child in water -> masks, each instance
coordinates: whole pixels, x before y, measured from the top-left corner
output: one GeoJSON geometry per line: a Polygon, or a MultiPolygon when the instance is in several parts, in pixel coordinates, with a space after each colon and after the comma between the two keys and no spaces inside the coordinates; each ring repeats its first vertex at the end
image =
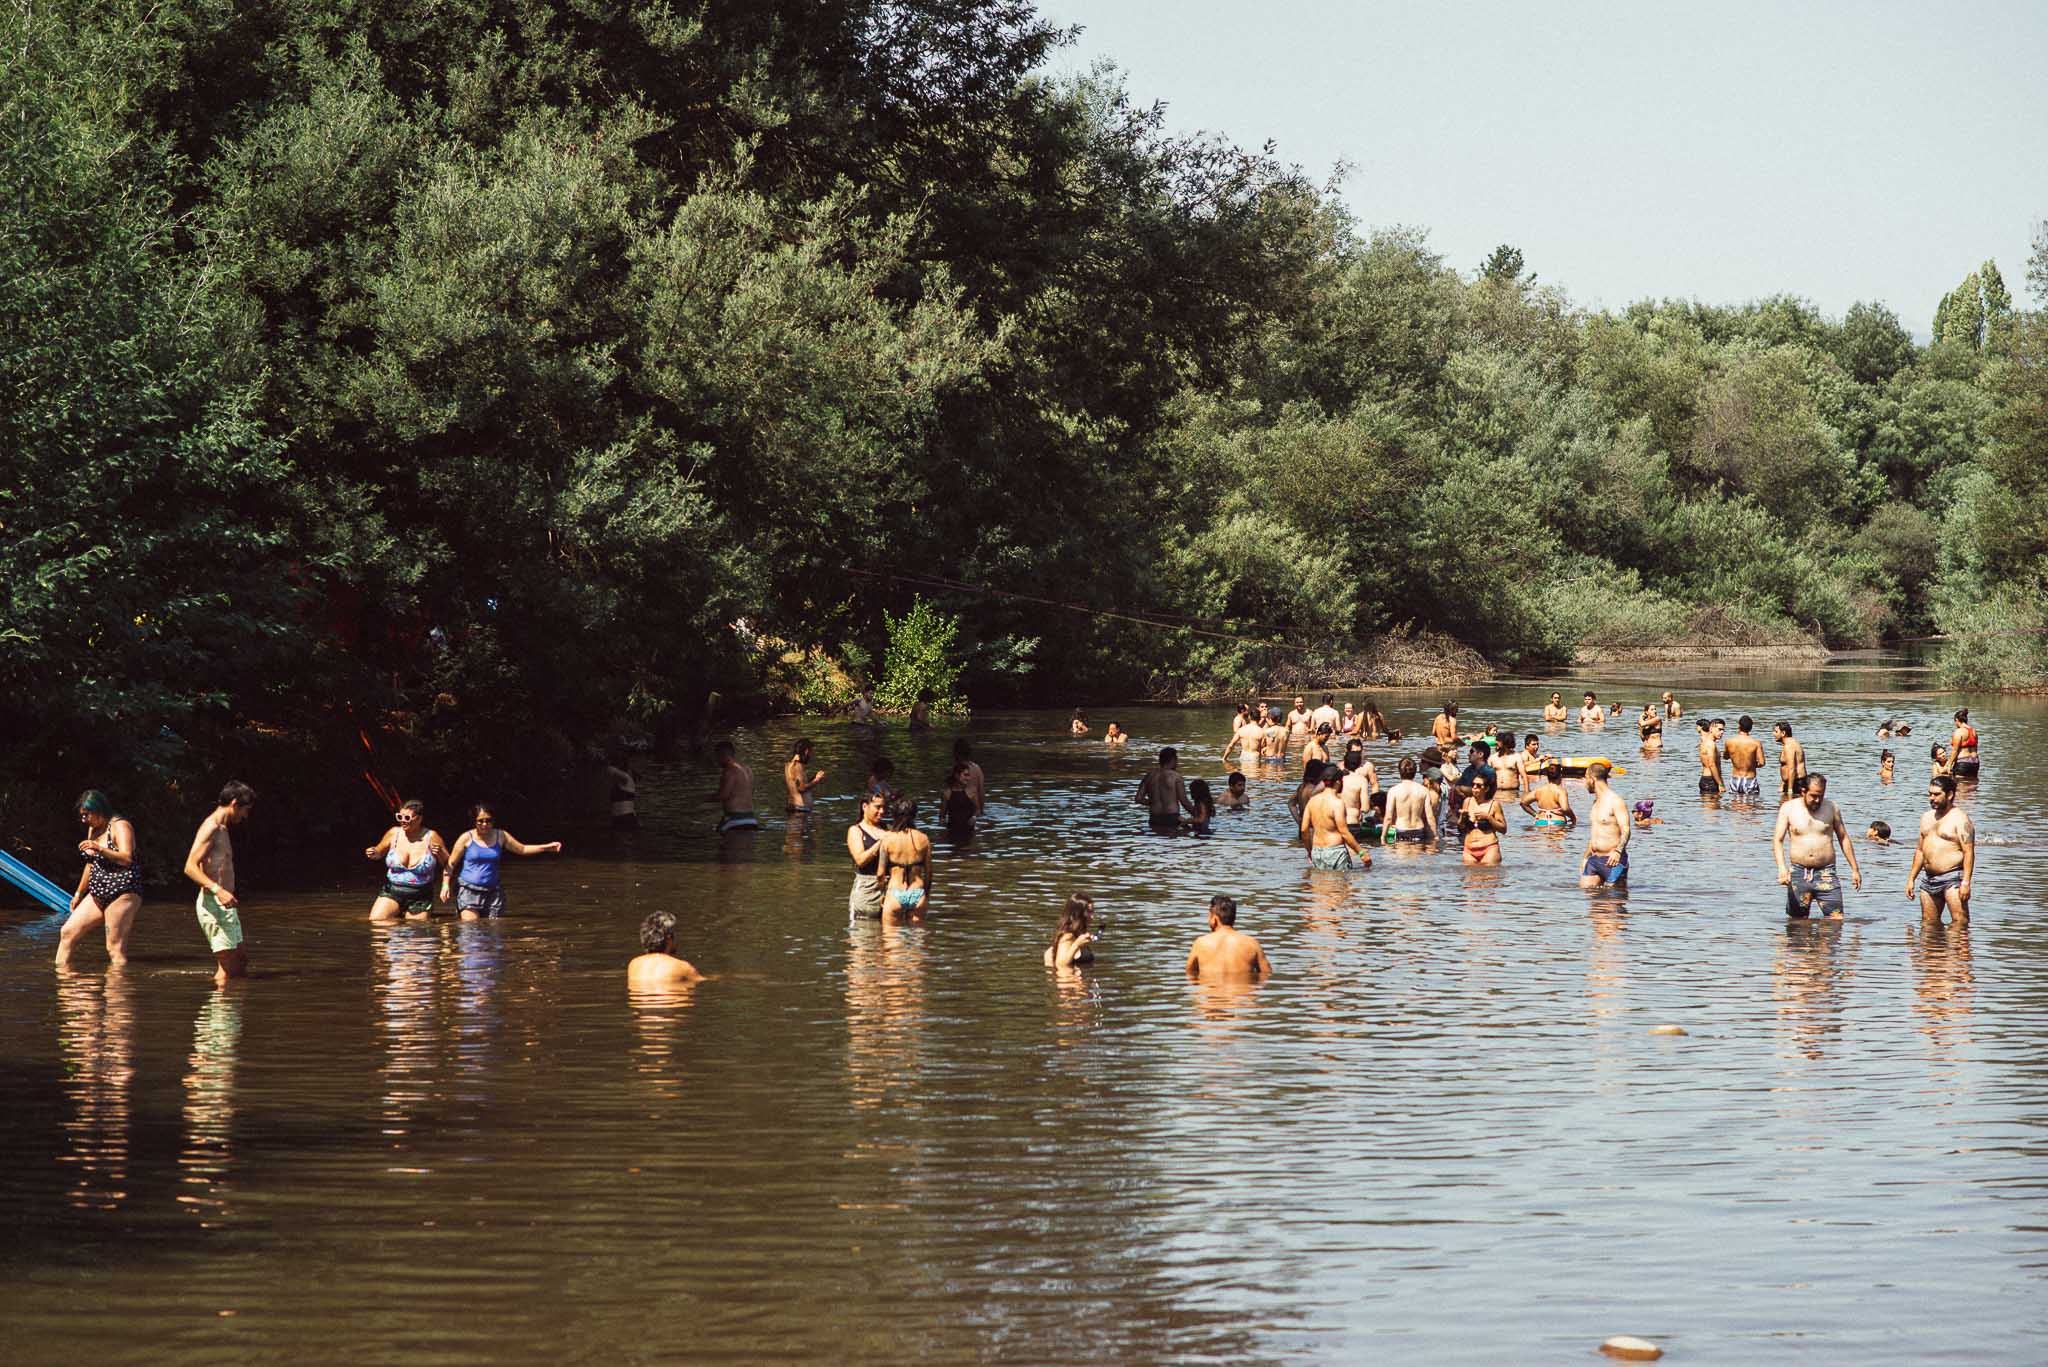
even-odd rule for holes
{"type": "Polygon", "coordinates": [[[1662,819],[1653,816],[1654,800],[1640,800],[1633,805],[1633,826],[1638,829],[1666,823],[1662,819]]]}
{"type": "Polygon", "coordinates": [[[1245,775],[1239,771],[1233,771],[1228,776],[1226,792],[1221,805],[1226,810],[1243,810],[1249,807],[1251,801],[1248,795],[1245,775]]]}
{"type": "MultiPolygon", "coordinates": [[[[1216,804],[1209,785],[1204,779],[1195,779],[1189,784],[1188,793],[1192,814],[1185,822],[1188,829],[1194,833],[1203,834],[1211,833],[1216,804]]],[[[1242,775],[1232,775],[1241,779],[1242,775]]]]}
{"type": "Polygon", "coordinates": [[[1878,845],[1891,845],[1892,832],[1888,823],[1881,821],[1872,822],[1866,833],[1865,839],[1870,843],[1878,845]]]}
{"type": "Polygon", "coordinates": [[[1888,785],[1894,782],[1895,757],[1893,751],[1886,749],[1881,752],[1879,776],[1880,782],[1888,785]]]}

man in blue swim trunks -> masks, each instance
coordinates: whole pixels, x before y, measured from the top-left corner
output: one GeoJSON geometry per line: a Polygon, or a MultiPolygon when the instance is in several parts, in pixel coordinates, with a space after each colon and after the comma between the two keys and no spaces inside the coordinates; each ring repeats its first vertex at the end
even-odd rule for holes
{"type": "Polygon", "coordinates": [[[1624,885],[1629,875],[1628,846],[1632,832],[1632,823],[1626,803],[1610,785],[1611,766],[1605,763],[1593,763],[1588,767],[1584,782],[1593,803],[1589,819],[1589,841],[1579,883],[1583,890],[1624,885]]]}
{"type": "Polygon", "coordinates": [[[1927,795],[1931,809],[1921,817],[1918,839],[1906,886],[1906,897],[1921,901],[1924,928],[1939,927],[1945,907],[1954,926],[1968,925],[1970,892],[1975,860],[1975,834],[1972,819],[1955,806],[1956,779],[1948,775],[1938,775],[1929,780],[1927,795]]]}
{"type": "Polygon", "coordinates": [[[1852,884],[1860,890],[1861,878],[1851,841],[1838,808],[1826,797],[1827,780],[1823,774],[1805,773],[1798,794],[1781,805],[1771,842],[1778,869],[1778,882],[1787,888],[1786,916],[1798,919],[1806,919],[1817,905],[1830,920],[1844,915],[1844,896],[1836,869],[1835,848],[1837,843],[1850,868],[1852,884]]]}
{"type": "Polygon", "coordinates": [[[1764,747],[1752,734],[1753,718],[1744,715],[1738,718],[1736,735],[1726,736],[1725,751],[1732,773],[1727,787],[1727,794],[1731,799],[1753,801],[1759,799],[1761,794],[1759,771],[1764,759],[1764,747]]]}
{"type": "Polygon", "coordinates": [[[1333,764],[1325,764],[1320,775],[1320,789],[1307,801],[1300,823],[1300,834],[1308,848],[1311,866],[1315,868],[1341,871],[1370,866],[1370,855],[1362,851],[1345,818],[1342,796],[1342,770],[1333,764]]]}

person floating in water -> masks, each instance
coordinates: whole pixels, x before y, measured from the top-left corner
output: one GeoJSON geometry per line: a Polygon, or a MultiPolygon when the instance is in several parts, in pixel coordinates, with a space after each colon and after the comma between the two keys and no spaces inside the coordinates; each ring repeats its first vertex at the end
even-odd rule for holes
{"type": "Polygon", "coordinates": [[[1192,980],[1261,979],[1272,976],[1273,966],[1259,942],[1251,936],[1235,929],[1237,907],[1233,898],[1217,894],[1211,901],[1208,913],[1209,931],[1194,942],[1186,964],[1187,975],[1192,980]]]}
{"type": "Polygon", "coordinates": [[[231,829],[248,818],[256,801],[256,791],[244,782],[230,781],[222,787],[216,809],[201,823],[184,865],[183,874],[200,887],[196,908],[199,925],[216,960],[215,985],[248,975],[248,959],[244,949],[231,829]]]}
{"type": "Polygon", "coordinates": [[[629,989],[655,989],[703,980],[704,976],[692,964],[675,954],[676,916],[668,911],[656,911],[644,918],[640,930],[642,953],[629,962],[627,973],[629,989]]]}
{"type": "Polygon", "coordinates": [[[1865,839],[1871,844],[1881,846],[1889,846],[1892,842],[1892,829],[1886,821],[1873,821],[1866,831],[1865,839]]]}
{"type": "Polygon", "coordinates": [[[753,775],[750,768],[737,759],[735,747],[731,741],[723,740],[714,745],[714,756],[721,769],[719,784],[712,797],[720,803],[722,815],[716,827],[719,833],[758,829],[759,822],[753,809],[753,775]]]}
{"type": "Polygon", "coordinates": [[[116,813],[109,798],[99,789],[87,789],[78,799],[74,809],[86,832],[76,849],[87,861],[70,902],[70,910],[60,933],[54,965],[60,970],[68,968],[77,940],[95,927],[102,927],[109,968],[121,968],[127,963],[126,946],[131,927],[142,904],[144,885],[136,833],[131,821],[116,813]]]}
{"type": "Polygon", "coordinates": [[[500,879],[501,857],[506,853],[521,857],[561,853],[562,843],[526,844],[497,827],[492,807],[485,802],[472,807],[472,828],[460,835],[449,853],[440,885],[440,900],[445,906],[453,896],[462,920],[504,915],[507,906],[500,879]]]}
{"type": "Polygon", "coordinates": [[[385,878],[370,911],[370,920],[380,922],[429,915],[433,909],[435,882],[448,861],[448,849],[439,833],[426,827],[423,802],[415,799],[403,803],[394,815],[397,824],[387,830],[376,844],[365,849],[365,858],[384,863],[385,878]]]}
{"type": "Polygon", "coordinates": [[[1632,820],[1635,828],[1640,829],[1666,824],[1663,819],[1654,816],[1654,799],[1644,799],[1634,803],[1632,809],[1632,820]]]}
{"type": "Polygon", "coordinates": [[[1048,968],[1063,969],[1092,962],[1094,958],[1092,946],[1100,937],[1092,928],[1094,905],[1092,898],[1077,892],[1069,897],[1063,909],[1052,941],[1044,955],[1044,963],[1048,968]]]}
{"type": "Polygon", "coordinates": [[[1803,920],[1817,904],[1831,920],[1844,915],[1844,897],[1836,867],[1835,844],[1850,867],[1852,885],[1860,891],[1861,877],[1852,844],[1837,806],[1826,798],[1827,780],[1823,774],[1804,774],[1799,795],[1782,804],[1773,832],[1772,846],[1780,884],[1787,887],[1786,915],[1803,920]]]}
{"type": "Polygon", "coordinates": [[[1909,900],[1917,895],[1921,904],[1923,927],[1939,926],[1944,908],[1954,926],[1967,926],[1977,838],[1971,818],[1955,806],[1956,782],[1951,776],[1937,776],[1929,780],[1927,792],[1930,810],[1921,817],[1914,855],[1907,879],[1906,894],[1909,900]]]}

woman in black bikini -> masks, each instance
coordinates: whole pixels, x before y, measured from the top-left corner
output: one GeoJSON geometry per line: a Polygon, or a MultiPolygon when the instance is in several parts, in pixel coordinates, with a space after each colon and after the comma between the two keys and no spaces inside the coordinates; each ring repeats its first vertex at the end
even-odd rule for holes
{"type": "Polygon", "coordinates": [[[1508,829],[1503,807],[1496,795],[1494,780],[1482,772],[1474,777],[1470,796],[1462,802],[1457,824],[1463,835],[1462,862],[1471,865],[1498,865],[1501,861],[1500,836],[1508,829]]]}
{"type": "Polygon", "coordinates": [[[880,843],[884,833],[880,825],[888,800],[878,792],[871,791],[862,798],[860,820],[847,830],[847,848],[854,867],[854,878],[849,897],[850,918],[880,919],[883,909],[882,886],[877,876],[880,856],[880,843]]]}
{"type": "Polygon", "coordinates": [[[76,847],[87,860],[71,902],[71,911],[61,930],[55,964],[60,968],[67,967],[77,940],[90,929],[103,923],[110,968],[126,964],[125,943],[142,900],[143,882],[135,833],[130,821],[114,813],[110,800],[99,789],[89,789],[76,801],[77,813],[88,834],[76,847]]]}

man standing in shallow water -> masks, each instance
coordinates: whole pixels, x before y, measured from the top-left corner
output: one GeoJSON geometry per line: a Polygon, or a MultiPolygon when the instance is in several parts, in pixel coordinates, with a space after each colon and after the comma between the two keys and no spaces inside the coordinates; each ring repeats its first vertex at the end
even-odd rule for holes
{"type": "Polygon", "coordinates": [[[1388,792],[1385,809],[1385,824],[1392,837],[1389,843],[1403,842],[1425,844],[1434,843],[1437,837],[1436,803],[1428,789],[1417,780],[1417,764],[1413,756],[1403,756],[1398,763],[1399,782],[1388,792]]]}
{"type": "Polygon", "coordinates": [[[1257,939],[1234,929],[1237,908],[1234,899],[1220,895],[1211,898],[1208,916],[1209,931],[1194,942],[1185,968],[1190,980],[1258,979],[1270,976],[1273,971],[1272,965],[1257,939]]]}
{"type": "Polygon", "coordinates": [[[1720,744],[1725,736],[1725,723],[1718,719],[1701,723],[1698,751],[1702,771],[1698,786],[1701,796],[1719,796],[1723,789],[1720,744]]]}
{"type": "Polygon", "coordinates": [[[1603,762],[1588,766],[1584,782],[1593,802],[1589,823],[1589,841],[1579,883],[1585,890],[1625,884],[1629,875],[1628,846],[1632,832],[1632,823],[1626,804],[1608,783],[1612,768],[1603,762]]]}
{"type": "Polygon", "coordinates": [[[1905,891],[1909,900],[1917,896],[1921,904],[1924,927],[1938,926],[1945,906],[1953,925],[1967,927],[1975,854],[1975,834],[1972,819],[1955,806],[1956,780],[1947,774],[1930,778],[1927,793],[1931,809],[1921,817],[1918,837],[1905,891]],[[1919,877],[1917,894],[1914,878],[1919,877]]]}
{"type": "Polygon", "coordinates": [[[256,800],[256,792],[243,782],[231,781],[222,788],[217,808],[201,823],[182,872],[201,888],[196,905],[197,919],[217,962],[216,986],[247,975],[247,956],[242,947],[243,932],[240,924],[231,828],[246,820],[256,800]]]}
{"type": "Polygon", "coordinates": [[[1778,882],[1788,888],[1786,915],[1804,920],[1816,904],[1822,907],[1829,920],[1844,915],[1843,895],[1835,864],[1835,842],[1849,865],[1853,886],[1860,890],[1861,874],[1839,810],[1825,796],[1827,781],[1823,774],[1806,774],[1798,796],[1782,804],[1772,837],[1773,854],[1778,866],[1778,882]]]}
{"type": "Polygon", "coordinates": [[[1370,855],[1362,851],[1346,820],[1341,792],[1342,772],[1336,765],[1325,764],[1320,775],[1322,787],[1308,800],[1300,821],[1300,833],[1307,847],[1312,867],[1331,870],[1345,870],[1370,866],[1370,855]]]}
{"type": "Polygon", "coordinates": [[[1745,713],[1738,719],[1736,735],[1726,737],[1725,750],[1731,771],[1727,792],[1731,799],[1757,800],[1761,795],[1759,771],[1764,758],[1763,745],[1752,736],[1753,719],[1745,713]]]}
{"type": "Polygon", "coordinates": [[[1781,799],[1789,799],[1801,792],[1801,784],[1807,773],[1807,765],[1802,743],[1793,738],[1793,729],[1789,723],[1781,722],[1774,725],[1773,732],[1780,745],[1781,799]]]}
{"type": "Polygon", "coordinates": [[[1133,798],[1134,802],[1149,807],[1151,829],[1159,833],[1179,833],[1180,817],[1183,810],[1193,815],[1193,808],[1186,796],[1184,781],[1177,767],[1178,759],[1177,750],[1169,747],[1159,752],[1157,767],[1142,779],[1133,798]]]}

